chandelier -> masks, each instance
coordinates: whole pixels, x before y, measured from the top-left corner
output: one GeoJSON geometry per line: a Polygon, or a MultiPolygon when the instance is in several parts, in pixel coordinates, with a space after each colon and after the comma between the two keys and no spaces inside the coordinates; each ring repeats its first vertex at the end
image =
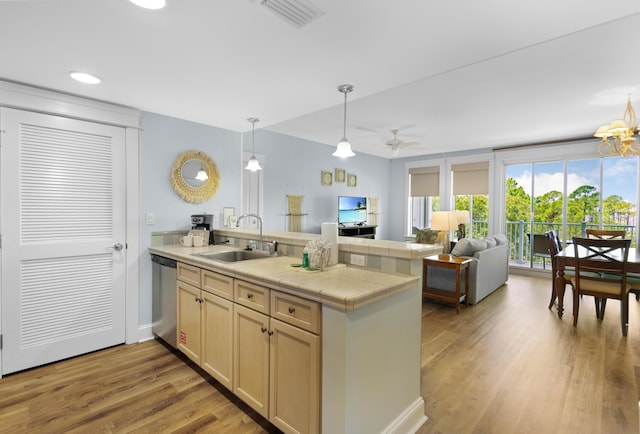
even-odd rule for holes
{"type": "Polygon", "coordinates": [[[600,126],[594,134],[595,137],[602,138],[598,146],[598,151],[600,155],[605,157],[616,156],[630,157],[640,154],[640,148],[636,142],[634,135],[638,126],[636,115],[631,103],[630,96],[622,119],[614,120],[611,124],[600,126]]]}

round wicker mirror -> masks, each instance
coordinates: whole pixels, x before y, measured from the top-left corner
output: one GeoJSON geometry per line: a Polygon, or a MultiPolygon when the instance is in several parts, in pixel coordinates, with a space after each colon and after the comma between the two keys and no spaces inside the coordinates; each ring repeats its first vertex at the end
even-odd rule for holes
{"type": "Polygon", "coordinates": [[[178,156],[173,165],[170,178],[172,186],[175,192],[187,202],[199,203],[207,200],[215,194],[219,185],[219,175],[216,164],[209,156],[202,152],[198,151],[186,151],[178,156]],[[204,170],[208,177],[206,180],[197,180],[195,177],[199,170],[204,170]]]}

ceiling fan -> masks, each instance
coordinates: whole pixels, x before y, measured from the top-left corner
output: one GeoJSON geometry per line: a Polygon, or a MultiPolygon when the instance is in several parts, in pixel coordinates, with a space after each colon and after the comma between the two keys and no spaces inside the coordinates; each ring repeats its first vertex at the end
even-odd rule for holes
{"type": "Polygon", "coordinates": [[[402,140],[397,138],[397,135],[400,129],[391,129],[391,131],[393,138],[387,141],[386,141],[385,145],[390,148],[392,155],[399,155],[400,148],[410,147],[415,146],[421,145],[417,142],[406,142],[402,140]]]}

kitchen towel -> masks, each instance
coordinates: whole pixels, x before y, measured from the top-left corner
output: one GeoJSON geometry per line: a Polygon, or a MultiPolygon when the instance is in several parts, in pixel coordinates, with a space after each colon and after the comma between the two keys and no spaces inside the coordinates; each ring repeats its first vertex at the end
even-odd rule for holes
{"type": "Polygon", "coordinates": [[[338,223],[334,222],[330,222],[326,223],[322,223],[321,228],[321,236],[332,243],[331,252],[329,260],[328,265],[333,265],[337,264],[338,260],[338,254],[339,250],[338,243],[338,223]]]}

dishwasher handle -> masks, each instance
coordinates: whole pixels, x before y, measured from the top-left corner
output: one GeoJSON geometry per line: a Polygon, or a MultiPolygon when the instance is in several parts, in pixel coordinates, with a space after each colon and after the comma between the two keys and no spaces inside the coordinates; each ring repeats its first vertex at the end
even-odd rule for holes
{"type": "Polygon", "coordinates": [[[176,260],[157,255],[153,254],[151,254],[151,259],[153,263],[156,263],[162,266],[164,266],[172,268],[177,268],[177,262],[176,260]]]}

